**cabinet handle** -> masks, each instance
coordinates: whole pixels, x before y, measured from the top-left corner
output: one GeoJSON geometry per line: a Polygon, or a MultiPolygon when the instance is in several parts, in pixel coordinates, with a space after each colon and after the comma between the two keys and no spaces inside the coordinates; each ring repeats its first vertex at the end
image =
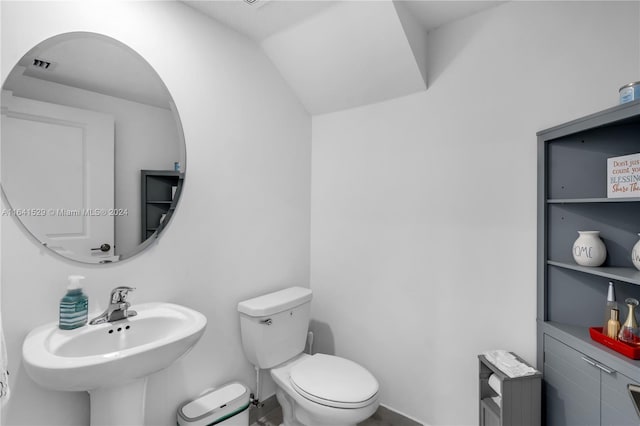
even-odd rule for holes
{"type": "Polygon", "coordinates": [[[586,357],[581,357],[582,360],[595,367],[609,374],[611,374],[615,373],[615,371],[586,357]]]}
{"type": "Polygon", "coordinates": [[[595,367],[598,367],[598,365],[593,361],[585,357],[581,357],[582,360],[595,367]]]}
{"type": "Polygon", "coordinates": [[[615,370],[610,369],[598,363],[596,363],[595,366],[601,370],[609,374],[611,374],[615,373],[615,370]]]}

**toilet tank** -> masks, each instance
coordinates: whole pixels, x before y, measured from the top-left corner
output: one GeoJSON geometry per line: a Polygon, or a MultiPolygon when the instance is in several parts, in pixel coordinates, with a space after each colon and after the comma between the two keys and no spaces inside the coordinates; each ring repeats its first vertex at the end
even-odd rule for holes
{"type": "Polygon", "coordinates": [[[312,297],[311,289],[300,287],[291,287],[282,290],[240,302],[237,308],[240,314],[240,320],[242,340],[245,355],[252,364],[262,369],[268,369],[280,364],[294,357],[303,352],[306,342],[310,313],[310,304],[312,297]]]}

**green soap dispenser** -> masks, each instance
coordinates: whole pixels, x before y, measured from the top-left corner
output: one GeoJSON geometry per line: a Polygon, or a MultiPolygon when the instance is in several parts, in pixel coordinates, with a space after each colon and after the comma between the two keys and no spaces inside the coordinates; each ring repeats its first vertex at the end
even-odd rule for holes
{"type": "Polygon", "coordinates": [[[67,292],[64,297],[60,300],[59,319],[59,328],[65,330],[70,330],[86,325],[88,318],[88,297],[83,293],[80,281],[86,277],[78,275],[72,275],[68,277],[70,283],[67,288],[67,292]]]}

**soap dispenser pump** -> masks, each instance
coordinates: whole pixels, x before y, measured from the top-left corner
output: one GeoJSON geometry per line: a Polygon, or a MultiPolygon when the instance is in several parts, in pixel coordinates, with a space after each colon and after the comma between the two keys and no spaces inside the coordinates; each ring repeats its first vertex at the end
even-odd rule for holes
{"type": "Polygon", "coordinates": [[[69,283],[65,296],[60,300],[59,319],[59,328],[65,330],[70,330],[81,327],[87,323],[88,317],[88,297],[83,293],[80,281],[86,277],[78,275],[72,275],[68,277],[69,283]]]}

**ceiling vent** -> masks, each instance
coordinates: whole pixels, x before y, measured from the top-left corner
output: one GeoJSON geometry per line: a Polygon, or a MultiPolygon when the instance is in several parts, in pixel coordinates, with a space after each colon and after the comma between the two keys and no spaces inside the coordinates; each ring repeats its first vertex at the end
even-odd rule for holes
{"type": "Polygon", "coordinates": [[[250,5],[255,7],[255,8],[259,9],[265,6],[270,3],[271,0],[244,0],[244,2],[250,5]]]}
{"type": "Polygon", "coordinates": [[[52,66],[52,62],[46,61],[38,58],[34,58],[32,66],[39,69],[47,70],[52,66]]]}

